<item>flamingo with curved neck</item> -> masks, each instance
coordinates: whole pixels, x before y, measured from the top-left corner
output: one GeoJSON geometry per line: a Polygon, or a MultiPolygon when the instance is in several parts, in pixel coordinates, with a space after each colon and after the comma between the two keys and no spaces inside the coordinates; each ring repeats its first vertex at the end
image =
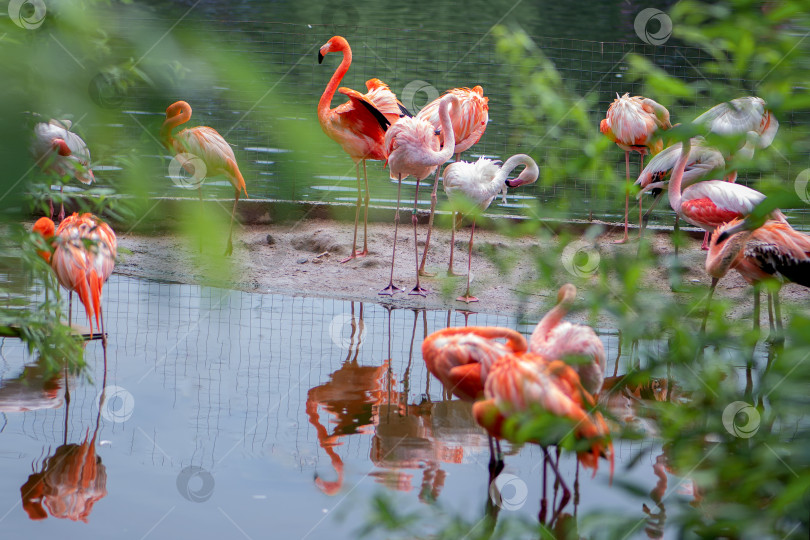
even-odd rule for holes
{"type": "Polygon", "coordinates": [[[426,120],[406,117],[399,120],[385,133],[385,147],[391,179],[398,179],[397,210],[395,216],[395,229],[390,282],[388,286],[382,290],[379,294],[392,295],[400,289],[393,285],[393,276],[402,178],[410,175],[416,178],[415,197],[412,218],[416,256],[416,285],[410,294],[426,296],[427,291],[420,286],[419,273],[419,260],[417,236],[417,210],[419,182],[435,171],[443,163],[452,157],[454,150],[454,133],[450,113],[450,107],[457,108],[459,104],[458,98],[453,95],[447,95],[442,98],[439,108],[439,115],[445,143],[442,148],[440,138],[432,124],[426,120]]]}
{"type": "Polygon", "coordinates": [[[548,358],[564,360],[568,357],[583,357],[586,361],[572,366],[580,377],[584,388],[593,395],[599,395],[603,384],[606,365],[606,358],[603,344],[591,327],[561,320],[568,314],[576,298],[577,290],[571,283],[563,285],[559,290],[557,304],[539,321],[529,340],[530,351],[548,358]]]}
{"type": "MultiPolygon", "coordinates": [[[[680,157],[673,171],[668,187],[668,194],[671,207],[684,220],[707,231],[712,231],[723,224],[735,219],[744,217],[751,213],[755,207],[765,199],[765,195],[744,185],[717,180],[700,181],[681,190],[685,170],[689,157],[691,143],[687,139],[683,144],[680,157]]],[[[778,209],[771,214],[772,219],[786,223],[785,217],[778,209]]]]}
{"type": "MultiPolygon", "coordinates": [[[[456,201],[463,196],[475,203],[481,211],[485,210],[499,193],[507,187],[517,187],[535,182],[539,175],[539,169],[535,161],[526,154],[518,154],[511,157],[499,167],[495,161],[484,158],[472,163],[458,161],[446,166],[443,177],[443,187],[451,203],[456,201]],[[523,171],[513,180],[507,180],[508,175],[518,166],[524,166],[523,171]]],[[[473,217],[468,256],[467,290],[465,294],[457,299],[468,303],[479,301],[470,292],[470,275],[473,239],[475,228],[475,217],[473,217]]],[[[451,238],[451,248],[448,275],[455,275],[453,268],[453,261],[457,212],[454,211],[451,238]]]]}
{"type": "Polygon", "coordinates": [[[341,262],[368,255],[367,232],[368,209],[370,200],[366,167],[366,159],[385,160],[384,141],[385,130],[402,116],[409,114],[386,84],[378,79],[371,79],[366,82],[368,93],[364,94],[349,88],[337,88],[350,67],[352,60],[352,51],[346,39],[340,36],[334,36],[319,49],[318,56],[319,64],[323,62],[325,56],[331,52],[342,52],[342,60],[329,81],[319,101],[317,111],[320,124],[325,134],[338,143],[351,158],[355,164],[357,183],[357,197],[352,250],[350,256],[341,262]],[[365,184],[364,240],[363,251],[357,251],[357,237],[360,207],[362,200],[362,191],[359,168],[362,161],[365,184]],[[333,109],[329,107],[336,91],[347,96],[349,100],[333,109]]]}
{"type": "Polygon", "coordinates": [[[174,152],[177,160],[189,174],[193,175],[197,183],[198,194],[202,205],[201,185],[205,177],[220,175],[226,176],[235,189],[235,197],[231,215],[228,240],[224,256],[232,255],[233,250],[232,235],[235,212],[242,190],[248,198],[245,181],[238,167],[233,149],[217,131],[207,126],[199,126],[185,129],[173,136],[172,131],[177,127],[189,121],[192,114],[191,106],[186,101],[178,101],[166,108],[166,116],[160,131],[161,142],[170,150],[174,152]],[[195,165],[195,158],[204,164],[202,175],[195,165]]]}

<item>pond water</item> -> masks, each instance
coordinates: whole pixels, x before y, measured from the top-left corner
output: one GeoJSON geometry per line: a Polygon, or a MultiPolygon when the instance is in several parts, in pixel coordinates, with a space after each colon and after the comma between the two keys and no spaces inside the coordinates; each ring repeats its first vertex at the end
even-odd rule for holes
{"type": "MultiPolygon", "coordinates": [[[[510,326],[528,334],[532,327],[508,317],[458,312],[391,309],[376,304],[239,292],[113,276],[105,289],[104,312],[109,338],[105,375],[101,341],[88,341],[85,352],[90,378],[36,378],[36,362],[16,339],[0,341],[0,524],[5,538],[267,538],[351,538],[367,520],[374,495],[386,492],[404,513],[436,503],[474,522],[484,515],[487,502],[488,445],[466,402],[442,399],[442,385],[428,374],[419,348],[425,335],[440,328],[465,324],[510,326]],[[21,500],[46,470],[48,488],[45,507],[21,500]],[[26,363],[31,377],[25,383],[19,379],[26,363]],[[100,411],[98,403],[106,375],[105,400],[100,411]]],[[[603,509],[639,518],[635,538],[660,529],[666,519],[649,496],[634,497],[616,484],[635,484],[642,494],[667,492],[667,501],[691,500],[691,482],[663,468],[661,446],[653,441],[617,441],[614,485],[604,463],[594,478],[584,472],[579,477],[579,514],[603,509]],[[642,504],[653,509],[651,518],[642,511],[642,504]]],[[[539,508],[541,450],[531,445],[508,450],[503,478],[514,482],[503,490],[505,505],[498,515],[536,520],[539,508]]],[[[612,331],[600,331],[609,358],[608,375],[614,371],[619,339],[612,331]]],[[[564,452],[560,465],[565,482],[574,486],[575,457],[564,452]]],[[[431,532],[431,523],[417,523],[420,536],[431,532]]],[[[628,358],[618,357],[620,375],[628,358]]]]}
{"type": "MultiPolygon", "coordinates": [[[[544,170],[552,148],[560,160],[549,165],[559,169],[581,157],[581,148],[564,148],[553,126],[532,125],[526,113],[513,110],[513,73],[519,69],[497,53],[491,27],[497,24],[523,28],[558,69],[572,95],[590,95],[589,107],[594,131],[617,93],[644,93],[643,80],[627,81],[628,54],[638,54],[685,81],[716,77],[699,72],[706,53],[673,40],[658,46],[643,43],[634,32],[634,18],[643,7],[631,2],[467,2],[460,5],[424,2],[393,6],[376,2],[357,3],[334,0],[327,2],[155,2],[148,12],[117,10],[109,15],[109,24],[152,32],[171,27],[171,32],[149,52],[146,62],[179,61],[177,80],[162,92],[191,103],[195,113],[188,126],[209,125],[221,132],[233,146],[252,198],[351,203],[355,201],[355,167],[339,146],[323,134],[316,115],[317,101],[341,59],[331,54],[319,66],[316,51],[334,34],[344,35],[353,47],[353,64],[340,85],[363,90],[366,79],[380,77],[415,111],[447,88],[482,85],[489,100],[490,123],[481,141],[463,157],[470,162],[482,156],[502,159],[519,152],[530,153],[544,170]],[[216,36],[221,51],[250,62],[250,70],[222,80],[181,36],[216,36]],[[242,89],[257,84],[268,91],[258,102],[242,89]],[[304,146],[291,145],[293,131],[306,136],[304,146]]],[[[116,187],[122,173],[112,163],[132,151],[154,171],[149,190],[152,195],[189,196],[190,192],[169,179],[169,157],[156,138],[167,104],[164,94],[138,84],[121,97],[120,112],[114,115],[101,144],[90,145],[102,170],[98,182],[116,187]]],[[[623,187],[603,185],[599,171],[591,170],[554,180],[545,173],[537,184],[514,191],[508,206],[492,205],[491,212],[516,214],[530,202],[538,201],[543,217],[586,219],[593,216],[618,222],[623,212],[623,187]]],[[[369,162],[371,204],[392,206],[397,188],[379,162],[369,162]]],[[[653,96],[672,107],[673,122],[689,120],[714,103],[704,97],[700,106],[680,107],[673,96],[653,96]]],[[[806,134],[810,116],[797,112],[790,118],[780,118],[781,130],[806,134]]],[[[206,196],[232,196],[232,189],[222,177],[205,181],[206,196]]],[[[781,177],[794,178],[807,164],[789,164],[773,153],[781,177]]],[[[109,47],[124,61],[134,54],[127,44],[113,41],[109,47]]],[[[624,155],[617,147],[612,164],[620,178],[624,176],[624,155]]],[[[792,221],[802,228],[810,225],[807,211],[792,211],[792,221]]],[[[672,222],[669,208],[659,208],[657,216],[668,225],[672,222]]],[[[414,200],[414,183],[403,187],[403,200],[414,200]]],[[[423,188],[419,204],[426,209],[430,205],[429,190],[423,188]]],[[[756,92],[756,81],[740,81],[748,92],[756,92]]],[[[741,181],[755,180],[759,175],[751,171],[741,181]]],[[[346,100],[338,93],[333,107],[346,100]]],[[[655,7],[667,11],[667,2],[655,7]]]]}

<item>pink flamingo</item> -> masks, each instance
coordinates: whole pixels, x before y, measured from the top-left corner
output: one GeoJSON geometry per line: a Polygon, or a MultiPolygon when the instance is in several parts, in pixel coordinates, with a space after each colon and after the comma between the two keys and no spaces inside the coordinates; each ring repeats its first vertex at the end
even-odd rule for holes
{"type": "MultiPolygon", "coordinates": [[[[479,85],[471,89],[466,87],[450,89],[443,95],[453,95],[459,99],[459,107],[453,111],[453,130],[455,145],[456,161],[460,161],[460,154],[478,142],[486,129],[488,121],[488,98],[483,95],[483,88],[479,85]]],[[[421,263],[419,269],[420,275],[429,276],[434,275],[425,271],[426,258],[429,247],[437,200],[437,193],[440,170],[437,169],[431,196],[431,206],[426,240],[421,263]]],[[[436,129],[440,131],[439,105],[442,98],[438,98],[429,103],[417,113],[417,118],[429,121],[436,129]]],[[[444,136],[440,133],[442,144],[444,144],[444,136]]]]}
{"type": "Polygon", "coordinates": [[[368,93],[364,94],[348,88],[338,86],[352,63],[352,51],[346,39],[340,36],[334,36],[319,49],[318,57],[319,65],[329,52],[343,52],[343,58],[326,87],[318,104],[318,118],[324,133],[339,144],[355,163],[357,183],[357,197],[352,250],[350,256],[341,262],[368,255],[367,240],[367,231],[368,209],[370,200],[366,167],[366,159],[385,160],[384,141],[385,131],[403,115],[411,116],[386,84],[378,79],[371,79],[366,82],[368,93]],[[364,239],[363,250],[358,252],[356,248],[360,206],[362,201],[359,166],[362,161],[365,186],[364,239]],[[329,109],[336,90],[350,99],[334,109],[329,109]]]}
{"type": "MultiPolygon", "coordinates": [[[[56,120],[52,119],[46,123],[37,123],[34,128],[34,137],[30,150],[37,163],[45,173],[53,173],[61,178],[67,175],[72,176],[84,184],[91,184],[95,180],[93,172],[90,167],[91,158],[89,150],[82,138],[70,131],[72,125],[69,120],[56,120]]],[[[60,184],[60,211],[58,216],[59,222],[65,219],[64,204],[61,198],[64,186],[60,184]]],[[[54,217],[53,201],[49,198],[50,219],[54,217]]]]}
{"type": "Polygon", "coordinates": [[[761,98],[753,96],[738,98],[716,105],[696,118],[694,123],[707,125],[711,132],[721,135],[746,135],[746,143],[737,150],[750,159],[755,147],[766,148],[771,144],[778,130],[779,124],[772,112],[766,108],[766,102],[761,98]]]}
{"type": "MultiPolygon", "coordinates": [[[[643,168],[644,155],[648,153],[657,154],[663,147],[663,143],[657,131],[672,128],[668,109],[651,99],[640,96],[630,97],[629,92],[615,99],[608,109],[606,117],[600,124],[600,131],[625,151],[626,173],[626,196],[624,237],[616,243],[624,243],[628,241],[628,228],[630,174],[629,155],[632,150],[640,153],[640,172],[643,168]]],[[[641,203],[639,199],[639,218],[641,222],[641,203]]]]}
{"type": "MultiPolygon", "coordinates": [[[[674,169],[668,187],[669,202],[673,210],[684,220],[709,232],[732,219],[745,217],[765,198],[764,194],[743,185],[718,180],[700,181],[682,190],[682,183],[691,148],[691,141],[686,141],[682,146],[681,155],[674,169]]],[[[771,214],[773,219],[786,222],[784,216],[778,209],[771,214]]]]}
{"type": "Polygon", "coordinates": [[[416,285],[410,294],[426,295],[427,291],[420,286],[416,211],[418,200],[419,182],[431,174],[443,163],[452,157],[454,148],[454,132],[450,117],[449,107],[458,108],[458,98],[450,93],[442,98],[439,110],[442,128],[447,142],[440,151],[440,140],[432,124],[425,120],[408,117],[402,118],[389,128],[385,135],[385,147],[391,179],[398,179],[398,193],[390,283],[380,294],[391,295],[400,290],[393,283],[393,278],[402,176],[413,175],[416,179],[416,192],[412,217],[416,258],[416,285]]]}
{"type": "MultiPolygon", "coordinates": [[[[184,129],[175,135],[171,134],[173,129],[189,121],[192,114],[191,106],[186,101],[178,101],[166,108],[166,117],[160,131],[161,140],[168,150],[174,151],[178,160],[189,174],[198,174],[192,161],[188,156],[190,154],[200,159],[205,166],[205,176],[213,176],[221,174],[226,176],[235,189],[235,197],[231,216],[228,241],[224,255],[229,256],[233,253],[232,235],[235,212],[242,190],[247,198],[246,184],[237,164],[233,150],[224,138],[213,128],[202,126],[184,129]]],[[[197,188],[202,202],[201,183],[197,188]]]]}
{"type": "Polygon", "coordinates": [[[571,365],[579,376],[583,387],[591,394],[595,396],[599,394],[603,384],[606,365],[606,357],[603,344],[592,328],[588,326],[561,321],[569,311],[576,298],[577,290],[575,286],[569,283],[564,285],[558,290],[557,304],[538,323],[529,340],[529,350],[546,358],[563,360],[572,359],[579,360],[571,365]]]}
{"type": "MultiPolygon", "coordinates": [[[[770,220],[758,228],[751,230],[751,224],[746,221],[732,220],[716,229],[712,236],[705,264],[707,273],[712,277],[709,302],[719,279],[733,268],[750,284],[754,286],[754,324],[757,329],[759,325],[759,294],[762,282],[769,279],[776,279],[779,283],[787,281],[810,287],[810,236],[797,231],[785,222],[770,220]]],[[[774,293],[768,292],[769,300],[768,307],[770,328],[774,328],[774,314],[776,318],[776,328],[781,329],[781,313],[778,297],[778,289],[774,293]]]]}
{"type": "MultiPolygon", "coordinates": [[[[443,179],[443,187],[451,203],[463,197],[472,202],[482,211],[487,209],[497,194],[507,187],[513,188],[535,182],[539,175],[539,170],[534,160],[526,154],[518,154],[509,158],[501,167],[495,161],[483,158],[473,163],[459,161],[452,163],[445,168],[443,179]],[[506,178],[517,166],[525,166],[519,176],[512,181],[506,178]]],[[[470,292],[470,277],[473,239],[475,227],[475,217],[473,217],[468,256],[467,288],[465,294],[456,299],[468,303],[479,301],[470,292]]],[[[453,275],[453,261],[456,221],[454,212],[451,239],[451,248],[448,275],[453,275]]]]}

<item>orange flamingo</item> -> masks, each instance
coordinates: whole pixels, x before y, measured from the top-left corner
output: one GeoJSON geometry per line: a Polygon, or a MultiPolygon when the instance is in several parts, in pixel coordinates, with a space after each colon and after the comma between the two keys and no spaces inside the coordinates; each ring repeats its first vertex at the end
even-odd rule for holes
{"type": "MultiPolygon", "coordinates": [[[[528,349],[527,342],[521,334],[509,328],[497,327],[452,327],[439,330],[431,334],[423,341],[422,352],[426,365],[431,374],[441,381],[446,390],[463,400],[472,402],[483,397],[485,384],[490,368],[502,357],[508,354],[524,352],[528,349]],[[494,340],[498,339],[506,339],[506,344],[494,340]]],[[[489,436],[490,460],[489,466],[491,478],[497,475],[503,467],[503,463],[499,443],[489,436]]]]}
{"type": "Polygon", "coordinates": [[[602,387],[606,365],[606,357],[603,344],[591,327],[560,321],[567,314],[576,298],[577,290],[575,286],[569,283],[562,286],[558,291],[557,304],[538,323],[529,340],[529,350],[546,358],[563,360],[580,359],[572,366],[577,373],[586,391],[593,395],[598,395],[602,387]]]}
{"type": "MultiPolygon", "coordinates": [[[[784,222],[772,220],[766,221],[761,227],[751,230],[751,224],[745,221],[733,220],[716,229],[712,236],[706,261],[706,271],[713,278],[709,297],[710,301],[718,280],[732,269],[736,269],[746,281],[754,286],[754,320],[755,328],[759,325],[759,294],[761,283],[766,280],[775,278],[779,282],[789,281],[810,288],[810,236],[797,231],[784,222]]],[[[774,314],[776,318],[776,327],[781,330],[781,310],[779,304],[777,291],[769,294],[768,308],[770,328],[774,328],[774,314]]]]}
{"type": "MultiPolygon", "coordinates": [[[[456,161],[460,161],[460,154],[478,142],[486,129],[488,121],[488,98],[483,95],[483,88],[479,85],[471,89],[466,87],[450,89],[443,95],[453,95],[459,100],[459,107],[454,110],[452,119],[454,139],[454,150],[456,154],[456,161]]],[[[420,275],[431,276],[425,269],[426,259],[429,246],[437,199],[437,193],[440,170],[437,169],[431,196],[431,206],[426,240],[419,271],[420,275]]],[[[436,130],[441,130],[439,111],[439,106],[442,98],[436,98],[417,113],[417,118],[430,122],[436,130]]],[[[440,133],[442,144],[444,144],[444,136],[440,133]]]]}
{"type": "Polygon", "coordinates": [[[412,175],[417,179],[412,219],[416,257],[416,285],[410,293],[426,296],[427,291],[420,286],[416,211],[417,207],[419,182],[428,176],[453,155],[454,145],[454,131],[449,112],[451,105],[455,110],[459,105],[458,98],[451,93],[442,98],[439,110],[442,128],[446,142],[442,149],[439,136],[431,123],[425,120],[409,117],[405,117],[396,122],[385,134],[385,150],[391,178],[398,180],[398,192],[391,274],[389,285],[378,294],[391,295],[400,290],[393,285],[393,276],[402,178],[412,175]]]}
{"type": "MultiPolygon", "coordinates": [[[[56,120],[52,119],[46,123],[37,123],[34,128],[34,137],[30,150],[38,165],[42,168],[43,172],[55,174],[61,178],[67,175],[74,177],[84,184],[91,184],[95,179],[90,164],[91,159],[89,150],[83,139],[71,131],[72,123],[68,120],[56,120]]],[[[64,204],[60,197],[60,210],[58,218],[61,222],[65,217],[64,204]]],[[[53,201],[49,198],[50,219],[54,217],[53,201]]],[[[62,194],[64,186],[60,185],[60,195],[62,194]]]]}
{"type": "Polygon", "coordinates": [[[334,36],[320,48],[318,55],[319,65],[329,52],[342,52],[344,57],[323,92],[318,105],[318,118],[324,133],[339,144],[355,163],[357,182],[357,197],[352,250],[350,256],[342,262],[367,255],[367,227],[369,200],[368,182],[366,168],[366,159],[385,160],[384,135],[389,126],[403,116],[410,114],[386,85],[377,78],[365,82],[369,93],[364,94],[348,88],[338,86],[352,63],[352,51],[346,39],[340,36],[334,36]],[[365,186],[364,234],[363,251],[356,251],[358,225],[361,202],[361,190],[359,166],[362,161],[365,186]],[[329,109],[336,90],[350,99],[336,108],[329,109]]]}
{"type": "Polygon", "coordinates": [[[54,232],[54,224],[48,217],[39,218],[33,229],[49,241],[52,237],[53,252],[43,254],[55,272],[58,282],[71,293],[76,292],[85,308],[92,336],[94,318],[106,345],[101,304],[102,288],[114,269],[117,252],[117,240],[114,232],[109,226],[90,213],[81,214],[75,213],[61,222],[54,232]]]}
{"type": "MultiPolygon", "coordinates": [[[[479,210],[486,210],[499,192],[508,188],[517,187],[535,182],[539,175],[539,170],[534,160],[526,154],[515,154],[499,167],[495,161],[483,158],[474,163],[456,161],[445,168],[443,179],[443,187],[451,203],[463,198],[475,203],[479,210]],[[508,180],[507,176],[517,167],[522,165],[524,168],[514,180],[508,180]]],[[[468,257],[467,287],[465,294],[456,300],[466,302],[476,302],[479,300],[470,294],[470,281],[473,238],[476,220],[473,216],[468,257]]],[[[447,275],[455,275],[453,271],[453,261],[456,221],[454,213],[453,218],[450,259],[447,275]]]]}
{"type": "Polygon", "coordinates": [[[235,211],[242,191],[248,197],[245,181],[238,167],[233,149],[217,131],[210,127],[200,126],[184,129],[175,135],[171,134],[173,129],[191,120],[192,110],[186,101],[178,101],[166,108],[166,117],[160,131],[161,140],[168,150],[175,152],[176,158],[187,172],[194,175],[200,183],[196,186],[202,202],[201,181],[204,176],[225,175],[235,188],[235,198],[231,216],[228,241],[225,252],[225,257],[233,253],[232,234],[235,211]],[[205,167],[203,176],[196,171],[192,157],[198,158],[205,167]]]}
{"type": "MultiPolygon", "coordinates": [[[[645,154],[649,153],[656,154],[663,148],[663,143],[657,131],[672,128],[668,109],[651,99],[640,96],[631,97],[628,92],[623,95],[615,99],[608,109],[606,117],[600,124],[600,131],[625,151],[626,175],[626,192],[624,237],[616,243],[624,243],[628,241],[628,227],[630,175],[629,155],[632,150],[640,153],[640,171],[644,169],[643,163],[645,154]]],[[[641,203],[639,199],[639,218],[641,222],[641,203]]]]}
{"type": "MultiPolygon", "coordinates": [[[[559,443],[570,435],[587,441],[587,449],[578,451],[578,460],[586,467],[593,468],[595,476],[600,456],[610,461],[610,474],[612,479],[614,464],[613,452],[608,426],[601,414],[594,410],[595,400],[582,386],[578,375],[569,365],[559,360],[548,360],[543,356],[529,352],[518,352],[504,355],[492,365],[485,382],[485,399],[473,404],[473,412],[477,420],[493,437],[502,438],[518,443],[531,442],[539,444],[547,457],[546,445],[559,443]],[[545,419],[543,432],[527,432],[528,426],[540,419],[545,419]]],[[[563,499],[562,508],[570,497],[570,492],[565,484],[554,460],[548,460],[563,487],[563,499]]]]}

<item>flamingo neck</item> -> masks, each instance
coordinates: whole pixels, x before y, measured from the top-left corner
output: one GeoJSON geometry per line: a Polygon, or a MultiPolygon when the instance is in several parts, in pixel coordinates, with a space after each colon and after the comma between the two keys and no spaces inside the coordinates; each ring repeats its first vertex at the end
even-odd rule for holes
{"type": "Polygon", "coordinates": [[[439,107],[439,116],[444,142],[443,148],[438,152],[434,153],[435,157],[439,164],[443,163],[453,156],[455,148],[455,137],[452,120],[451,119],[449,109],[452,106],[454,110],[459,110],[459,101],[457,97],[451,94],[449,94],[442,98],[439,107]]]}
{"type": "Polygon", "coordinates": [[[171,150],[174,142],[172,134],[173,129],[189,121],[191,117],[191,109],[184,107],[179,114],[171,117],[167,117],[164,121],[161,128],[160,133],[161,140],[166,147],[171,150]]]}
{"type": "Polygon", "coordinates": [[[532,334],[529,341],[531,351],[536,351],[545,344],[548,335],[559,323],[567,314],[575,298],[576,290],[572,293],[570,289],[566,289],[562,297],[558,299],[557,305],[548,312],[539,322],[532,334]]]}
{"type": "Polygon", "coordinates": [[[508,159],[503,164],[494,178],[492,184],[493,193],[497,194],[503,187],[510,173],[516,168],[522,165],[525,167],[519,176],[510,183],[508,187],[516,187],[536,181],[539,175],[539,169],[535,161],[525,154],[516,154],[508,159]]]}
{"type": "Polygon", "coordinates": [[[677,214],[681,215],[681,208],[682,196],[681,191],[683,176],[689,157],[691,146],[691,142],[687,140],[682,143],[681,155],[673,170],[671,178],[668,187],[668,195],[670,204],[672,208],[677,214]]]}
{"type": "Polygon", "coordinates": [[[321,124],[325,125],[329,114],[332,99],[338,87],[349,68],[352,61],[352,53],[348,43],[342,48],[343,58],[326,87],[319,101],[318,108],[318,114],[321,124]]]}

